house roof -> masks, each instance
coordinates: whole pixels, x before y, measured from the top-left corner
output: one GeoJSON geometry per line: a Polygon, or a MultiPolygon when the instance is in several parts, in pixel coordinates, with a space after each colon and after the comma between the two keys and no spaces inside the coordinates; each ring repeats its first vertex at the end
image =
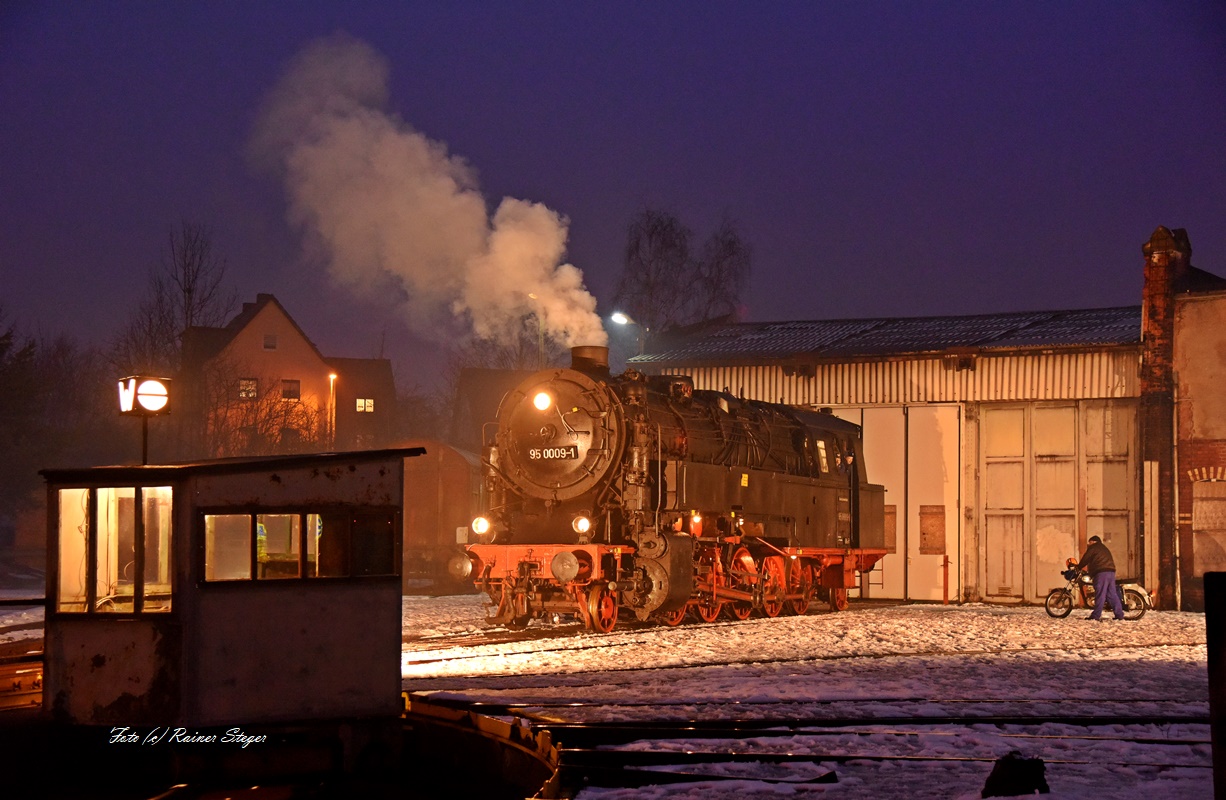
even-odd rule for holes
{"type": "Polygon", "coordinates": [[[377,388],[395,394],[394,377],[390,360],[382,358],[338,358],[325,358],[327,364],[339,374],[345,382],[345,386],[351,384],[356,387],[373,390],[377,388]]]}
{"type": "Polygon", "coordinates": [[[631,366],[797,361],[804,362],[890,356],[1000,350],[1136,346],[1141,340],[1141,306],[1059,311],[1021,312],[975,315],[742,323],[722,323],[664,335],[651,342],[652,350],[628,360],[631,366]]]}
{"type": "Polygon", "coordinates": [[[239,333],[246,328],[269,303],[275,305],[321,360],[325,360],[316,346],[288,312],[272,294],[258,293],[254,303],[243,303],[242,311],[223,327],[203,327],[197,326],[186,329],[184,337],[184,361],[199,364],[213,358],[222,352],[239,333]]]}

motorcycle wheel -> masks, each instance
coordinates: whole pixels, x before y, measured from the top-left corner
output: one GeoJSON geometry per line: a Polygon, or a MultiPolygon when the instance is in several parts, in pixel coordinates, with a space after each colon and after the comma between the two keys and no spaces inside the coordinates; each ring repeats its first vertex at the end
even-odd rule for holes
{"type": "Polygon", "coordinates": [[[1069,616],[1073,607],[1073,601],[1071,593],[1066,589],[1053,589],[1046,598],[1045,605],[1045,609],[1048,615],[1054,618],[1063,618],[1069,616]]]}
{"type": "Polygon", "coordinates": [[[1123,590],[1124,604],[1124,616],[1126,620],[1136,620],[1142,618],[1146,612],[1146,607],[1142,595],[1134,590],[1128,589],[1123,590]]]}

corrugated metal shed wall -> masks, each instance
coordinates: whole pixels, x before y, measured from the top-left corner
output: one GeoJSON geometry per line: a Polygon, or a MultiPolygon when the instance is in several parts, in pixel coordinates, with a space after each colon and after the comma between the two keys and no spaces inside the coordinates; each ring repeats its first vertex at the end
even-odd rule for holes
{"type": "Polygon", "coordinates": [[[924,358],[817,364],[811,377],[780,365],[661,368],[659,372],[692,375],[696,389],[727,391],[738,396],[793,405],[844,405],[1117,398],[1138,397],[1139,352],[1132,348],[1079,352],[1057,352],[1003,355],[976,355],[971,368],[956,369],[957,359],[924,358]]]}

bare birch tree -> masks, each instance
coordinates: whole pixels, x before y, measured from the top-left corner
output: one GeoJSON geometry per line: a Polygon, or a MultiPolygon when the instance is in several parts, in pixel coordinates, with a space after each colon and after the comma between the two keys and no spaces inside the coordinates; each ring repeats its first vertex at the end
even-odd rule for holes
{"type": "Polygon", "coordinates": [[[752,252],[731,221],[725,220],[703,244],[697,256],[691,247],[692,231],[671,213],[645,208],[628,225],[624,265],[613,304],[629,315],[648,332],[654,333],[732,315],[737,312],[751,266],[752,252]]]}
{"type": "Polygon", "coordinates": [[[211,230],[205,226],[184,222],[178,228],[170,230],[160,264],[150,272],[146,292],[112,346],[112,361],[121,371],[174,374],[180,366],[183,331],[193,326],[221,326],[231,317],[237,306],[237,293],[226,285],[226,260],[214,250],[211,230]]]}

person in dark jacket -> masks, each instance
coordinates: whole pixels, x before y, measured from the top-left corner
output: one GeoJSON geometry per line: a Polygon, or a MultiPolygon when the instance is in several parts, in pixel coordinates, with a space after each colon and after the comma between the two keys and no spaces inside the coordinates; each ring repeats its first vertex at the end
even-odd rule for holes
{"type": "Polygon", "coordinates": [[[1101,619],[1105,602],[1109,601],[1115,620],[1124,619],[1123,607],[1115,579],[1116,569],[1112,555],[1099,536],[1090,536],[1088,548],[1075,569],[1087,569],[1093,581],[1095,589],[1095,606],[1088,619],[1097,621],[1101,619]]]}

